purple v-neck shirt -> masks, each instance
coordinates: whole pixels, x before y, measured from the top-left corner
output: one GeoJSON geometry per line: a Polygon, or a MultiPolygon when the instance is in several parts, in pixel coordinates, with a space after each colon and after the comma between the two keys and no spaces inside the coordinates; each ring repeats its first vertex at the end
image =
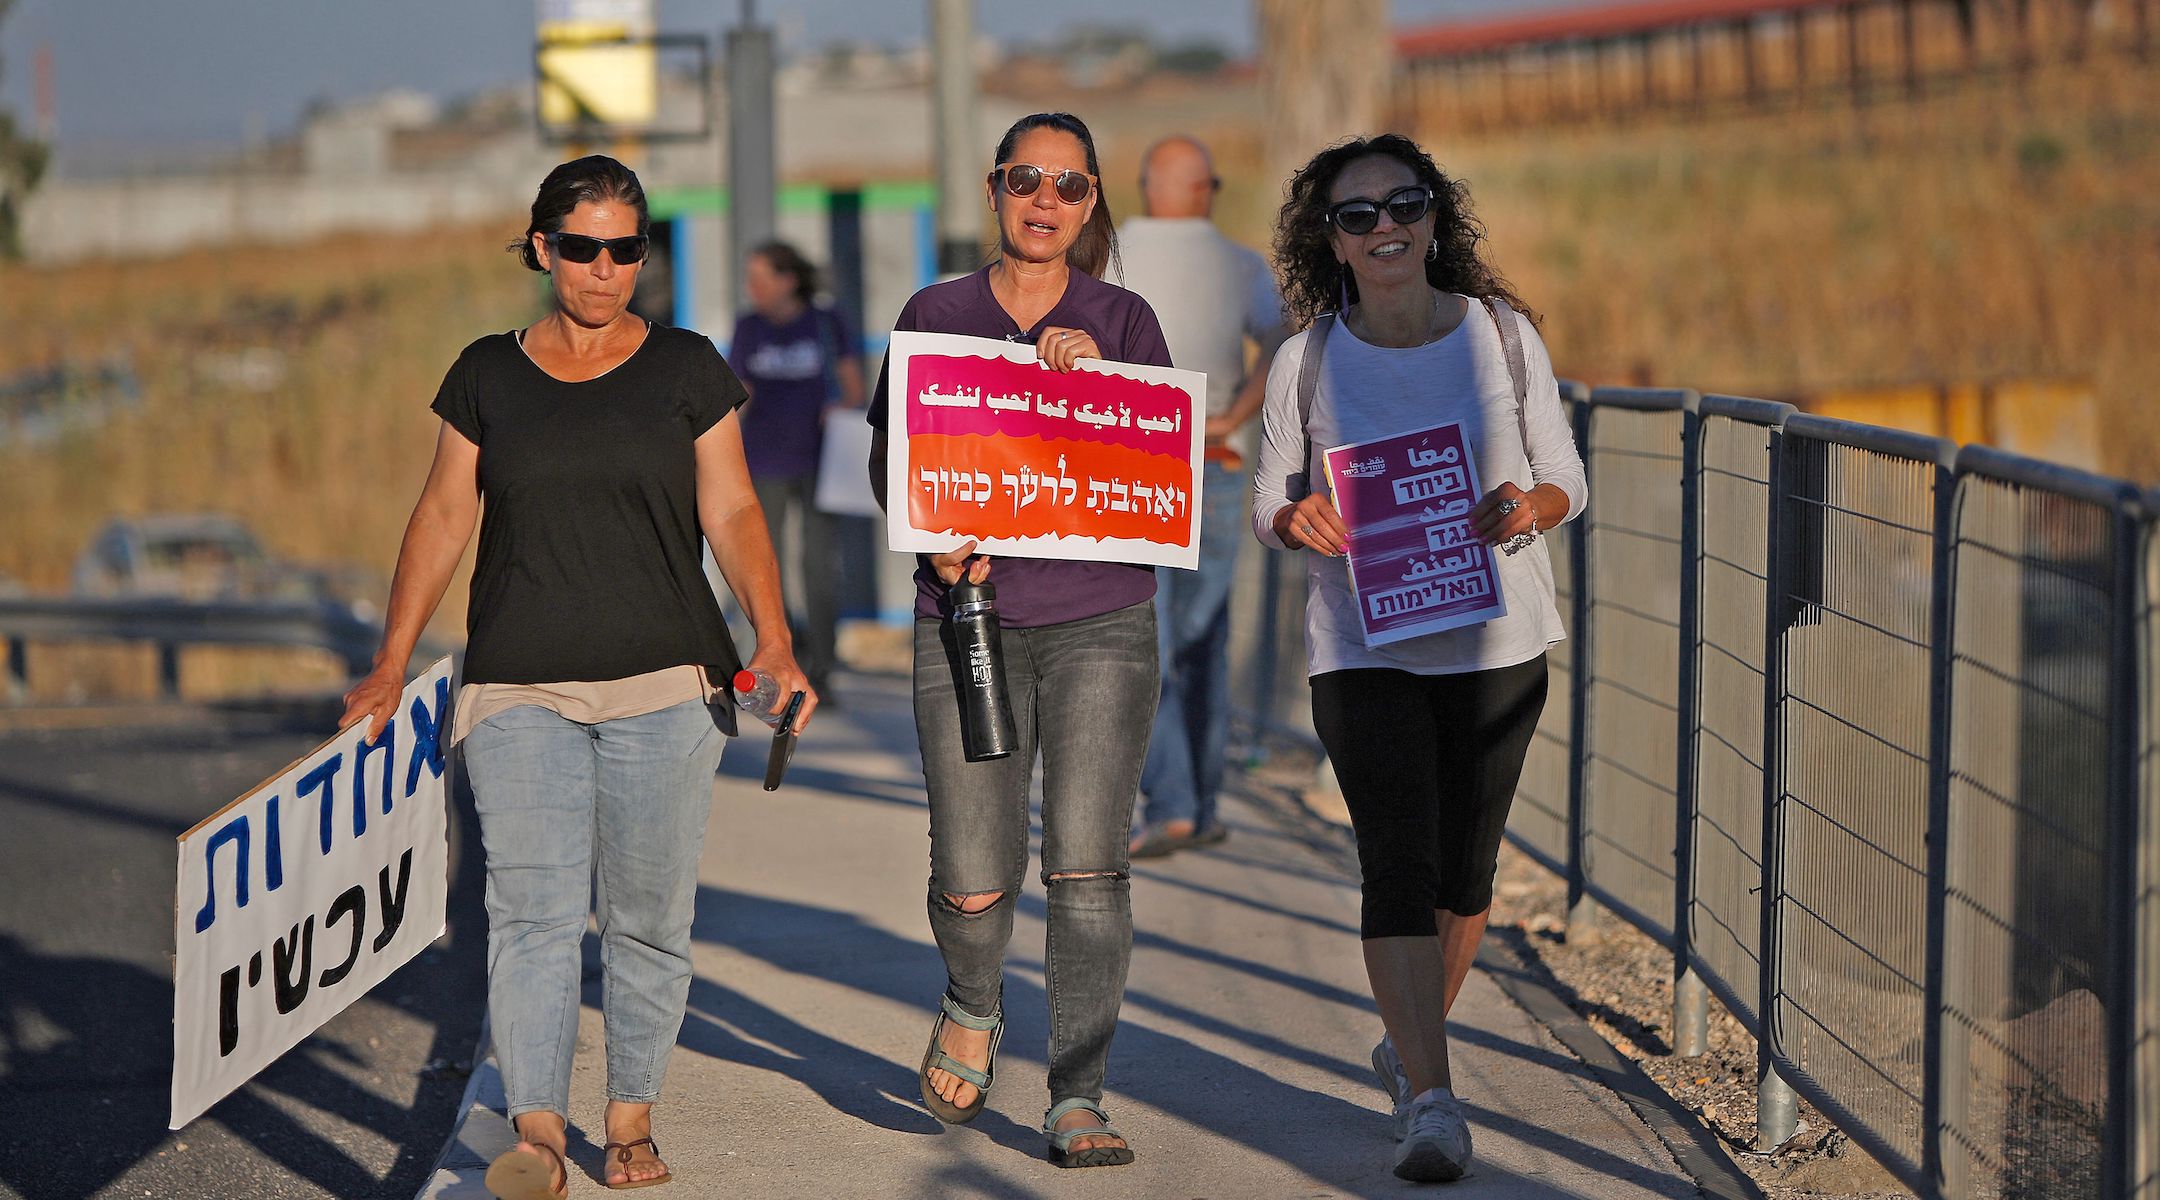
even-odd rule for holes
{"type": "MultiPolygon", "coordinates": [[[[1155,313],[1139,295],[1073,270],[1064,293],[1043,320],[1023,331],[994,298],[985,268],[970,275],[925,287],[909,299],[896,320],[895,331],[922,331],[984,337],[1034,344],[1045,327],[1079,328],[1092,335],[1105,360],[1169,367],[1173,365],[1155,313]]],[[[1145,565],[995,556],[990,580],[996,587],[1000,624],[1014,628],[1052,625],[1097,616],[1154,598],[1155,570],[1145,565]]],[[[936,575],[926,556],[918,555],[916,615],[929,618],[947,616],[947,587],[936,575]]],[[[883,364],[866,414],[873,429],[886,430],[888,422],[888,373],[883,364]]]]}

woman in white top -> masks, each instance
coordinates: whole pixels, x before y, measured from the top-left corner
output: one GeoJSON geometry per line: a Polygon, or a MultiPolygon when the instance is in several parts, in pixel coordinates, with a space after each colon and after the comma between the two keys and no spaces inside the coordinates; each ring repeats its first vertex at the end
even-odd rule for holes
{"type": "Polygon", "coordinates": [[[1546,692],[1546,648],[1563,638],[1543,533],[1581,512],[1588,490],[1545,350],[1523,305],[1478,254],[1484,233],[1467,207],[1467,192],[1406,137],[1386,135],[1330,147],[1295,174],[1277,223],[1276,254],[1292,324],[1307,328],[1282,346],[1269,375],[1253,507],[1254,532],[1267,546],[1308,553],[1307,639],[1315,724],[1340,780],[1357,838],[1363,879],[1361,932],[1368,975],[1387,1033],[1373,1053],[1375,1071],[1396,1105],[1397,1175],[1412,1180],[1458,1179],[1470,1161],[1470,1135],[1452,1091],[1444,1021],[1484,932],[1499,839],[1546,692]],[[1505,614],[1466,626],[1368,646],[1348,568],[1352,531],[1331,499],[1322,454],[1329,448],[1419,431],[1458,421],[1485,494],[1440,540],[1459,535],[1480,548],[1455,563],[1492,561],[1505,614]]]}

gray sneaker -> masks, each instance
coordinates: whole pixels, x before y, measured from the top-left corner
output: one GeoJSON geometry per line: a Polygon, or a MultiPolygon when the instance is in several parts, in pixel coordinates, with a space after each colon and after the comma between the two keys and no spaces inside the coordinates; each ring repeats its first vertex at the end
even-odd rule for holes
{"type": "Polygon", "coordinates": [[[1408,1106],[1405,1135],[1396,1155],[1394,1174],[1399,1178],[1414,1182],[1447,1182],[1464,1177],[1472,1157],[1471,1134],[1458,1102],[1450,1093],[1435,1098],[1417,1101],[1408,1106]]]}
{"type": "Polygon", "coordinates": [[[1399,1141],[1404,1138],[1407,1128],[1408,1104],[1411,1094],[1410,1083],[1404,1066],[1389,1037],[1385,1036],[1373,1048],[1371,1056],[1372,1065],[1379,1083],[1390,1098],[1393,1109],[1393,1125],[1395,1137],[1399,1141]]]}

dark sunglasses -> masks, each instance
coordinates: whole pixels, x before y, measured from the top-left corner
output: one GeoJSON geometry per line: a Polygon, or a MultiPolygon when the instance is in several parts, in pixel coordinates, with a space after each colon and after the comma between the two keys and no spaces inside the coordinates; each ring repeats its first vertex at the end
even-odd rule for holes
{"type": "Polygon", "coordinates": [[[631,265],[644,261],[649,245],[649,235],[639,235],[602,239],[580,234],[558,232],[545,234],[544,239],[553,253],[568,262],[582,264],[594,262],[604,247],[617,265],[631,265]]]}
{"type": "Polygon", "coordinates": [[[1362,235],[1372,232],[1377,226],[1381,209],[1385,208],[1390,219],[1400,226],[1407,226],[1421,219],[1430,211],[1433,200],[1433,191],[1422,186],[1410,186],[1396,190],[1379,202],[1364,198],[1355,198],[1333,205],[1326,211],[1325,218],[1345,234],[1362,235]]]}
{"type": "MultiPolygon", "coordinates": [[[[1017,163],[1003,165],[993,170],[990,177],[994,185],[1000,183],[1010,195],[1021,198],[1033,196],[1044,182],[1044,169],[1033,164],[1017,163]]],[[[1057,197],[1065,204],[1078,205],[1087,199],[1095,185],[1093,177],[1079,171],[1067,169],[1057,173],[1052,181],[1057,197]]]]}

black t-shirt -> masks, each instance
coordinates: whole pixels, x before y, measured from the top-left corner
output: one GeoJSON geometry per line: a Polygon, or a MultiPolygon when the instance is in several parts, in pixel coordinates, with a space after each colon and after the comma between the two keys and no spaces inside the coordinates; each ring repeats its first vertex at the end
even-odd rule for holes
{"type": "Polygon", "coordinates": [[[740,663],[702,565],[694,441],[745,401],[745,389],[711,342],[693,331],[654,325],[632,357],[599,378],[572,384],[556,380],[533,362],[511,332],[484,337],[467,346],[447,375],[431,409],[479,448],[478,474],[484,507],[470,597],[464,679],[468,683],[543,683],[614,680],[679,665],[710,665],[732,674],[740,663]]]}

